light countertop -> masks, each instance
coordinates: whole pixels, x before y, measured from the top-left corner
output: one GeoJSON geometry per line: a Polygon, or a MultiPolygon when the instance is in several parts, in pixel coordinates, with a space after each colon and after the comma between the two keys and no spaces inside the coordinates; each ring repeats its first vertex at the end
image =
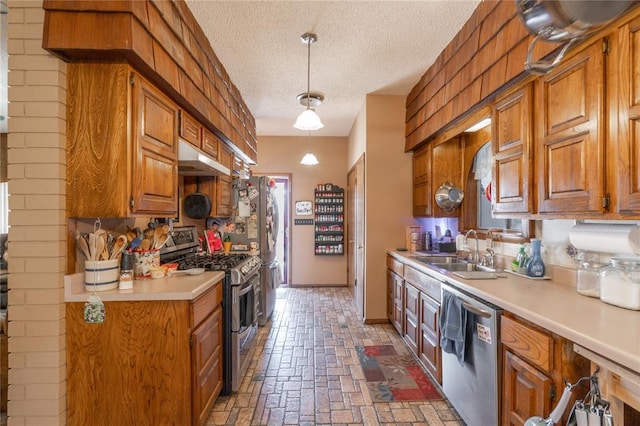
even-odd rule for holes
{"type": "Polygon", "coordinates": [[[429,266],[414,259],[421,254],[388,250],[388,253],[402,262],[430,275],[439,280],[447,282],[478,297],[517,315],[621,365],[640,374],[640,312],[626,309],[607,304],[596,298],[587,297],[577,293],[575,287],[562,284],[552,280],[533,280],[509,274],[504,278],[481,280],[466,280],[458,277],[447,271],[429,266]]]}
{"type": "MultiPolygon", "coordinates": [[[[193,300],[203,293],[216,283],[224,278],[224,272],[216,271],[206,271],[199,275],[187,275],[183,274],[176,276],[157,279],[148,278],[146,279],[134,280],[132,290],[121,290],[117,289],[95,292],[103,302],[112,301],[141,301],[164,300],[193,300]]],[[[78,273],[65,276],[64,284],[65,294],[65,302],[86,302],[92,292],[87,292],[84,287],[84,273],[78,273]]]]}

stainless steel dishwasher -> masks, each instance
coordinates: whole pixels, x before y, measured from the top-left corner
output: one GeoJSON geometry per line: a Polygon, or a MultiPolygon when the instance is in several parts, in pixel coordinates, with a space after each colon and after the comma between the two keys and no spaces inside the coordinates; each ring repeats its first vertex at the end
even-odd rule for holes
{"type": "Polygon", "coordinates": [[[502,309],[467,293],[447,283],[442,283],[442,301],[446,300],[445,296],[447,292],[460,299],[462,307],[466,312],[464,362],[460,363],[456,355],[442,351],[442,387],[445,395],[468,426],[486,426],[499,424],[499,387],[501,372],[500,339],[499,332],[502,309]]]}

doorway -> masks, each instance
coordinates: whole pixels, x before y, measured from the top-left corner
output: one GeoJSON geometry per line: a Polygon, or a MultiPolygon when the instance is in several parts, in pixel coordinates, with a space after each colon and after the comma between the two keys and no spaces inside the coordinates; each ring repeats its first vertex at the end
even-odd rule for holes
{"type": "MultiPolygon", "coordinates": [[[[277,208],[279,213],[278,218],[276,241],[276,257],[280,271],[280,281],[277,285],[289,285],[291,273],[290,268],[290,229],[291,203],[290,199],[291,189],[291,174],[263,174],[272,178],[275,182],[275,190],[277,208]]],[[[256,173],[256,176],[264,175],[256,173]]]]}

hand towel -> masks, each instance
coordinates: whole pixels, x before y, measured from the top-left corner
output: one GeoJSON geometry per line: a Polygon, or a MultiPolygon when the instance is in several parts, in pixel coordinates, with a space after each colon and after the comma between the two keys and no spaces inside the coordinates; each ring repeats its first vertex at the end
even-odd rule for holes
{"type": "Polygon", "coordinates": [[[466,311],[462,305],[462,300],[450,293],[445,291],[443,295],[442,305],[439,321],[441,336],[440,344],[443,351],[455,355],[461,365],[464,365],[464,360],[466,333],[466,311]]]}

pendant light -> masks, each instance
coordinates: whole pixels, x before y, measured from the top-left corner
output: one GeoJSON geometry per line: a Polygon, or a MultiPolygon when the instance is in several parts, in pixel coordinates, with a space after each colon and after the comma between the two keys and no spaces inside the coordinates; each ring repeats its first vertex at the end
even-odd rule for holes
{"type": "Polygon", "coordinates": [[[301,36],[302,42],[308,45],[308,61],[307,84],[307,91],[297,96],[298,101],[306,108],[298,117],[293,127],[302,130],[318,130],[324,126],[319,117],[313,108],[321,104],[324,99],[324,96],[315,92],[310,92],[310,45],[318,40],[316,34],[310,33],[306,33],[301,36]]]}
{"type": "Polygon", "coordinates": [[[319,162],[315,155],[311,152],[310,147],[311,136],[311,132],[309,130],[308,141],[308,146],[307,153],[305,154],[300,162],[300,164],[305,165],[315,165],[319,164],[319,162]]]}

